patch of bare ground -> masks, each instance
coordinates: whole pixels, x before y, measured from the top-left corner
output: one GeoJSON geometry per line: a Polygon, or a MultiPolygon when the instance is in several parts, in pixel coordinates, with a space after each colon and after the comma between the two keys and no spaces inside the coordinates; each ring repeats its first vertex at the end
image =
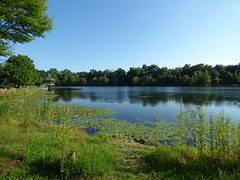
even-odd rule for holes
{"type": "Polygon", "coordinates": [[[0,160],[0,174],[1,176],[4,175],[8,176],[10,174],[11,170],[17,167],[19,167],[22,162],[22,159],[7,159],[3,160],[0,160]]]}
{"type": "Polygon", "coordinates": [[[119,159],[119,170],[126,172],[135,174],[136,175],[144,170],[142,165],[142,161],[141,156],[142,158],[143,153],[149,150],[150,151],[156,148],[157,147],[153,146],[142,144],[138,142],[134,142],[134,140],[118,140],[118,148],[121,154],[122,154],[120,158],[119,159]]]}
{"type": "Polygon", "coordinates": [[[153,146],[144,144],[137,142],[136,142],[133,140],[127,140],[123,143],[126,145],[133,148],[136,147],[141,148],[154,149],[157,147],[153,146]]]}

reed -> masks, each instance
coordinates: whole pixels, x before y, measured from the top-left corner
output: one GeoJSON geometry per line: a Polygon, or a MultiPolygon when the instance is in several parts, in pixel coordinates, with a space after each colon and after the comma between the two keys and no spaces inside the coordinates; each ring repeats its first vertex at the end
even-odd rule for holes
{"type": "Polygon", "coordinates": [[[240,150],[239,141],[240,134],[239,132],[240,122],[231,122],[231,118],[222,111],[216,115],[206,113],[201,106],[194,107],[189,105],[180,104],[180,109],[177,113],[177,122],[172,130],[177,136],[173,145],[168,148],[166,146],[158,148],[156,151],[147,155],[145,160],[150,169],[158,172],[169,171],[169,170],[179,178],[183,178],[190,179],[194,177],[202,178],[203,177],[222,179],[229,178],[239,178],[239,170],[240,166],[239,155],[240,150]]]}
{"type": "MultiPolygon", "coordinates": [[[[12,177],[21,177],[25,180],[27,171],[28,177],[33,177],[37,179],[47,178],[54,179],[61,179],[82,177],[99,176],[107,173],[113,168],[115,159],[115,151],[110,144],[105,143],[94,143],[95,136],[93,137],[86,135],[84,132],[80,131],[81,126],[70,120],[75,117],[80,117],[84,118],[93,114],[97,116],[101,116],[108,115],[108,111],[103,112],[102,108],[96,109],[89,107],[69,106],[56,104],[52,103],[52,97],[50,96],[48,101],[43,97],[46,95],[30,96],[25,95],[17,96],[8,101],[0,102],[0,157],[4,156],[13,159],[19,159],[28,168],[17,173],[18,175],[12,177]],[[75,149],[75,156],[74,161],[69,157],[69,153],[75,149]],[[11,114],[11,119],[8,118],[11,114]]],[[[0,177],[4,179],[6,176],[0,172],[0,177]]]]}
{"type": "MultiPolygon", "coordinates": [[[[119,150],[116,146],[121,138],[130,138],[149,139],[148,144],[154,144],[157,148],[154,150],[144,150],[139,156],[137,163],[141,167],[139,171],[144,175],[145,179],[161,179],[159,178],[186,179],[239,179],[240,159],[240,122],[231,122],[231,118],[222,111],[218,114],[207,114],[201,106],[186,105],[181,103],[176,122],[170,123],[159,119],[160,114],[157,110],[152,112],[154,122],[132,123],[122,120],[111,118],[111,114],[115,112],[102,107],[96,108],[85,106],[58,104],[52,102],[52,97],[48,97],[48,101],[41,93],[36,96],[30,93],[22,93],[22,97],[18,96],[0,101],[0,163],[2,157],[5,160],[17,160],[22,164],[17,172],[11,171],[11,178],[19,177],[23,179],[77,179],[84,178],[86,179],[103,178],[115,179],[120,177],[113,175],[114,173],[118,175],[127,171],[117,172],[120,167],[116,167],[117,162],[122,159],[118,156],[119,150]],[[74,151],[74,156],[69,154],[74,151]],[[85,133],[89,131],[92,135],[85,133]]],[[[0,178],[6,179],[6,174],[0,171],[0,178]]],[[[124,147],[125,152],[130,151],[128,147],[124,147]]],[[[136,179],[136,171],[131,175],[136,179]]]]}

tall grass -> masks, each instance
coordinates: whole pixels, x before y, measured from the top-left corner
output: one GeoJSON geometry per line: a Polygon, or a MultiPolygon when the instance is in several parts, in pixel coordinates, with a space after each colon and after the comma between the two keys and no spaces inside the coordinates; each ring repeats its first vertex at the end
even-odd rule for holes
{"type": "Polygon", "coordinates": [[[214,179],[227,179],[225,178],[235,179],[239,179],[240,159],[240,135],[239,131],[240,123],[238,122],[231,122],[231,118],[222,111],[218,114],[215,115],[211,113],[207,114],[201,106],[194,107],[190,105],[181,104],[179,112],[177,112],[177,120],[171,131],[173,131],[175,135],[174,142],[171,146],[163,146],[159,145],[159,148],[154,152],[147,155],[145,159],[149,169],[152,170],[163,173],[170,173],[174,174],[175,178],[183,178],[190,179],[194,178],[199,179],[206,177],[214,179]]]}
{"type": "Polygon", "coordinates": [[[5,102],[0,102],[0,119],[3,121],[7,121],[9,117],[9,112],[10,106],[8,101],[3,101],[5,102]]]}
{"type": "MultiPolygon", "coordinates": [[[[117,149],[113,147],[113,137],[120,137],[125,136],[131,138],[149,139],[152,142],[159,142],[156,149],[147,154],[142,157],[144,169],[144,172],[154,172],[158,178],[193,179],[203,179],[207,178],[214,179],[239,179],[240,159],[240,123],[231,121],[231,118],[222,111],[218,114],[206,113],[201,106],[194,107],[190,105],[180,104],[180,109],[176,116],[177,118],[176,123],[169,123],[159,119],[160,115],[159,111],[152,111],[154,122],[138,123],[132,123],[122,120],[118,120],[110,117],[113,111],[101,107],[95,108],[87,106],[56,104],[52,102],[52,97],[48,97],[48,101],[42,93],[35,95],[36,91],[33,93],[14,92],[22,96],[10,96],[13,98],[4,98],[0,103],[0,159],[3,158],[8,161],[14,159],[19,161],[21,165],[18,166],[20,170],[11,171],[10,177],[16,177],[38,179],[78,179],[83,178],[90,179],[96,176],[100,178],[111,174],[116,168],[115,164],[119,159],[117,156],[117,149]],[[90,136],[83,131],[94,131],[95,136],[90,136]],[[69,155],[72,151],[76,152],[74,156],[69,155]]],[[[5,173],[0,171],[0,178],[6,178],[5,173]]]]}
{"type": "MultiPolygon", "coordinates": [[[[80,130],[81,126],[72,122],[72,118],[79,117],[85,118],[92,115],[103,116],[108,113],[102,110],[89,107],[70,106],[53,104],[51,98],[47,101],[41,93],[36,96],[28,95],[16,96],[8,101],[0,102],[0,158],[4,158],[8,161],[17,159],[22,163],[21,171],[12,171],[12,177],[30,178],[44,178],[55,179],[79,178],[95,176],[100,176],[109,173],[114,167],[116,159],[116,151],[111,144],[111,139],[107,138],[99,144],[97,136],[90,136],[80,130]],[[74,158],[70,156],[71,150],[75,152],[74,158]]],[[[0,178],[6,178],[5,173],[0,171],[0,178]]]]}
{"type": "Polygon", "coordinates": [[[180,144],[183,145],[183,142],[185,146],[192,147],[193,144],[188,142],[194,142],[196,149],[200,154],[202,156],[205,151],[210,151],[212,157],[216,156],[220,158],[224,158],[230,154],[233,156],[239,156],[238,149],[236,145],[240,143],[239,139],[239,135],[238,131],[239,123],[231,122],[231,118],[225,114],[223,110],[218,114],[215,115],[211,113],[207,115],[207,114],[202,107],[198,106],[196,108],[186,105],[179,111],[177,116],[178,122],[175,128],[176,133],[179,138],[175,138],[182,143],[180,144]]]}

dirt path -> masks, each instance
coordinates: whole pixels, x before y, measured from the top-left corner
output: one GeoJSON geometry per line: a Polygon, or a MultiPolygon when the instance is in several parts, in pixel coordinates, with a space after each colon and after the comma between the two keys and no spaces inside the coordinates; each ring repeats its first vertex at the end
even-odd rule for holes
{"type": "Polygon", "coordinates": [[[137,178],[146,179],[150,177],[142,172],[145,172],[143,159],[142,158],[144,154],[156,148],[153,146],[141,144],[132,140],[118,140],[117,143],[118,143],[117,146],[120,152],[121,156],[119,159],[119,166],[118,170],[121,172],[123,176],[127,176],[125,178],[137,178]]]}

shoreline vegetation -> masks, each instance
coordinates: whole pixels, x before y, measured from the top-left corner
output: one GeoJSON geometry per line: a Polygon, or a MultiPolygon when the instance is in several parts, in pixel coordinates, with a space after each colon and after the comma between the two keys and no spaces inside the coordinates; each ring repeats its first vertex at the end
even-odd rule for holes
{"type": "Polygon", "coordinates": [[[240,80],[240,64],[236,65],[230,65],[226,66],[220,65],[213,66],[205,64],[199,64],[191,66],[190,64],[186,64],[182,67],[171,68],[163,67],[159,67],[153,64],[149,66],[144,64],[142,67],[130,67],[128,72],[121,68],[114,70],[107,69],[103,71],[99,70],[91,69],[90,72],[73,72],[67,69],[60,71],[55,68],[52,68],[47,71],[35,69],[33,62],[28,56],[19,55],[17,56],[12,56],[3,63],[0,63],[0,87],[19,85],[43,85],[46,78],[49,73],[53,79],[56,86],[202,86],[239,86],[240,80]],[[23,66],[19,68],[18,63],[23,66]]]}
{"type": "Polygon", "coordinates": [[[177,113],[177,120],[173,123],[168,123],[160,119],[158,111],[152,111],[154,122],[132,123],[122,120],[118,120],[110,117],[116,111],[100,107],[95,108],[88,106],[81,106],[52,103],[53,97],[35,87],[26,87],[0,93],[0,178],[34,179],[240,179],[240,122],[231,122],[231,117],[225,114],[223,110],[217,114],[206,114],[201,106],[194,107],[179,102],[180,109],[177,113]]]}
{"type": "Polygon", "coordinates": [[[145,64],[141,67],[130,67],[127,71],[119,67],[117,70],[111,70],[107,69],[103,71],[99,70],[92,69],[88,72],[73,72],[67,69],[60,71],[55,68],[52,68],[47,71],[41,70],[36,70],[38,80],[35,82],[40,85],[42,84],[45,77],[49,74],[55,79],[55,84],[58,86],[239,86],[240,80],[240,64],[236,65],[227,65],[229,66],[219,65],[213,66],[205,64],[199,64],[191,66],[190,64],[186,64],[182,67],[171,68],[163,67],[159,67],[153,64],[149,66],[145,64]]]}

